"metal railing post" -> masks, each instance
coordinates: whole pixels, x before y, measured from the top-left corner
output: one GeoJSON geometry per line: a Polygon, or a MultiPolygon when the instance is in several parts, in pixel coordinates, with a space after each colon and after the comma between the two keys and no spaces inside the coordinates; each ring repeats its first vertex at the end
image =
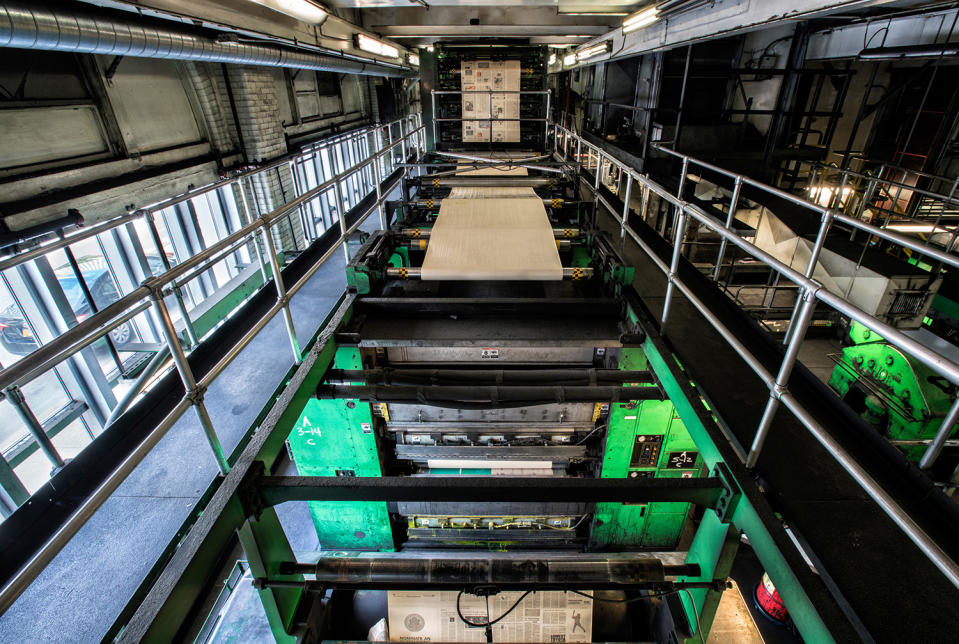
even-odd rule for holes
{"type": "MultiPolygon", "coordinates": [[[[172,289],[178,304],[187,334],[192,347],[198,345],[198,339],[195,330],[189,317],[182,293],[182,288],[174,284],[172,289]]],[[[154,211],[147,211],[145,219],[152,238],[156,247],[165,271],[169,271],[172,267],[166,254],[154,220],[154,211]]]]}
{"type": "MultiPolygon", "coordinates": [[[[545,97],[545,104],[544,133],[544,151],[547,145],[549,134],[551,99],[551,89],[547,89],[545,97]]],[[[554,154],[556,150],[555,133],[554,133],[554,154]]]]}
{"type": "Polygon", "coordinates": [[[668,275],[667,276],[667,288],[663,308],[660,330],[661,334],[665,334],[665,329],[671,306],[671,302],[675,288],[675,282],[677,278],[678,266],[687,225],[686,205],[680,205],[675,228],[675,235],[673,251],[668,275]]]}
{"type": "Polygon", "coordinates": [[[681,175],[678,189],[677,194],[677,198],[681,200],[683,199],[683,193],[685,185],[688,168],[688,164],[689,158],[684,155],[682,162],[681,171],[681,175]]]}
{"type": "Polygon", "coordinates": [[[621,245],[625,244],[626,227],[630,209],[629,204],[631,196],[632,176],[630,173],[626,173],[627,180],[626,185],[624,199],[624,205],[622,214],[620,235],[621,239],[621,245]]]}
{"type": "Polygon", "coordinates": [[[264,238],[264,243],[271,266],[277,291],[277,300],[281,305],[295,362],[298,366],[302,361],[302,355],[297,338],[291,311],[289,299],[281,272],[270,225],[265,218],[261,217],[262,225],[260,231],[264,238]]]}
{"type": "Polygon", "coordinates": [[[648,183],[647,183],[649,179],[648,174],[643,175],[643,190],[641,208],[641,217],[643,222],[647,222],[650,190],[648,183]]]}
{"type": "Polygon", "coordinates": [[[786,388],[817,303],[816,292],[810,289],[805,289],[801,297],[802,305],[798,318],[794,322],[797,326],[785,354],[775,381],[770,387],[770,395],[745,463],[747,468],[751,469],[755,467],[775,415],[780,405],[780,399],[786,388]]]}
{"type": "Polygon", "coordinates": [[[337,203],[337,212],[341,230],[342,246],[346,263],[350,263],[350,257],[347,236],[347,226],[344,212],[345,208],[342,197],[340,183],[338,178],[334,185],[334,192],[337,203]]]}
{"type": "Polygon", "coordinates": [[[391,173],[395,165],[395,154],[394,154],[392,130],[391,126],[387,126],[385,129],[387,138],[387,144],[386,149],[389,155],[389,164],[388,168],[391,173]]]}
{"type": "Polygon", "coordinates": [[[379,219],[380,230],[387,231],[388,225],[386,211],[382,203],[380,170],[378,162],[378,158],[375,158],[373,163],[374,169],[374,176],[378,219],[379,219]]]}
{"type": "MultiPolygon", "coordinates": [[[[266,270],[266,265],[263,258],[261,249],[255,233],[251,237],[251,241],[254,247],[263,283],[264,285],[270,280],[266,270]]],[[[252,221],[259,216],[258,213],[254,213],[250,208],[245,186],[242,179],[237,182],[241,194],[241,198],[247,215],[248,221],[252,221]]]]}
{"type": "Polygon", "coordinates": [[[932,467],[944,446],[952,430],[959,421],[959,397],[953,403],[931,443],[929,444],[920,461],[919,467],[924,470],[932,467]]]}
{"type": "Polygon", "coordinates": [[[438,117],[436,109],[436,97],[435,90],[431,90],[432,123],[432,128],[434,143],[434,149],[437,150],[439,149],[439,141],[437,137],[437,119],[438,117]]]}
{"type": "Polygon", "coordinates": [[[594,184],[593,195],[594,193],[592,216],[593,225],[595,226],[598,210],[599,190],[601,182],[602,162],[602,153],[597,147],[597,161],[595,169],[594,184]]]}
{"type": "MultiPolygon", "coordinates": [[[[834,217],[834,211],[829,209],[823,209],[820,228],[813,246],[807,266],[804,273],[805,277],[812,279],[829,230],[834,217]]],[[[798,296],[783,341],[784,345],[789,343],[790,337],[797,327],[794,324],[797,316],[801,307],[801,300],[798,296]]]]}
{"type": "Polygon", "coordinates": [[[221,474],[226,475],[231,470],[204,403],[205,389],[198,386],[191,368],[181,345],[168,310],[162,296],[161,287],[156,286],[151,294],[151,299],[161,321],[163,329],[170,351],[186,390],[186,397],[194,407],[205,436],[211,448],[221,474]]]}
{"type": "Polygon", "coordinates": [[[62,468],[65,464],[41,424],[27,404],[19,387],[14,384],[5,389],[5,393],[21,418],[40,449],[56,469],[62,468]]]}
{"type": "MultiPolygon", "coordinates": [[[[725,225],[726,230],[731,230],[735,218],[742,182],[742,176],[737,176],[734,181],[734,187],[731,198],[729,210],[725,225]]],[[[722,262],[726,249],[728,241],[724,236],[721,241],[715,268],[713,274],[713,282],[718,281],[722,262]]]]}

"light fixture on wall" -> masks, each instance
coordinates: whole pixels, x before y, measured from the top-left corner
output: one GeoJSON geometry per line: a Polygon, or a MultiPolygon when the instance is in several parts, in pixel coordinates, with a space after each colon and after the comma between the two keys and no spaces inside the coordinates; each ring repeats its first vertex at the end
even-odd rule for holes
{"type": "Polygon", "coordinates": [[[557,57],[555,53],[551,53],[548,60],[548,65],[553,65],[557,62],[557,57]]]}
{"type": "Polygon", "coordinates": [[[563,62],[565,66],[572,66],[576,64],[576,53],[570,53],[563,58],[563,62]]]}
{"type": "Polygon", "coordinates": [[[650,6],[631,15],[625,19],[622,25],[622,30],[624,34],[632,32],[656,22],[659,18],[658,11],[656,6],[650,6]]]}
{"type": "Polygon", "coordinates": [[[386,57],[395,58],[399,58],[399,52],[398,48],[383,41],[371,37],[365,34],[357,33],[354,37],[354,43],[358,49],[374,54],[386,57]]]}
{"type": "Polygon", "coordinates": [[[409,64],[413,66],[420,66],[420,59],[418,54],[410,53],[407,58],[409,64]]]}
{"type": "Polygon", "coordinates": [[[251,2],[268,8],[272,10],[311,24],[321,24],[327,19],[328,13],[320,6],[309,0],[250,0],[251,2]]]}
{"type": "Polygon", "coordinates": [[[576,58],[580,61],[584,61],[593,57],[610,52],[612,48],[612,42],[608,40],[600,43],[588,46],[581,49],[576,52],[576,58]]]}

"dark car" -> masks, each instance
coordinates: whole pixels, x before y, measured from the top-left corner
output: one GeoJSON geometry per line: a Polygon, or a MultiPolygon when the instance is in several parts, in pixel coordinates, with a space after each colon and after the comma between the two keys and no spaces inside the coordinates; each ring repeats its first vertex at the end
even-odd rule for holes
{"type": "MultiPolygon", "coordinates": [[[[9,352],[18,355],[27,355],[39,346],[15,303],[0,311],[0,343],[9,352]]],[[[101,310],[120,298],[109,270],[104,267],[95,267],[96,263],[102,265],[102,259],[98,258],[92,261],[78,261],[84,280],[90,291],[97,310],[101,310]]],[[[56,270],[58,281],[73,309],[78,323],[94,313],[72,269],[67,265],[56,270]]],[[[138,341],[132,323],[128,322],[115,328],[109,333],[116,349],[122,349],[125,345],[138,341]]],[[[150,255],[147,259],[153,274],[161,274],[164,270],[161,258],[150,255]]]]}

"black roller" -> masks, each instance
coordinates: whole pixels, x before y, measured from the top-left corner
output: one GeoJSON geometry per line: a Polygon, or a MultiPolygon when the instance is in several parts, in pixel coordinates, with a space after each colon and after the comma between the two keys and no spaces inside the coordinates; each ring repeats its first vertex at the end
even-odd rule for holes
{"type": "Polygon", "coordinates": [[[323,557],[315,564],[285,563],[280,566],[280,574],[315,574],[316,582],[334,587],[393,588],[434,588],[461,589],[465,587],[490,586],[501,590],[538,588],[606,589],[636,587],[665,580],[667,576],[699,576],[700,570],[696,564],[666,565],[658,559],[644,557],[614,558],[593,558],[581,556],[576,558],[538,559],[511,557],[464,558],[351,557],[323,557]]]}

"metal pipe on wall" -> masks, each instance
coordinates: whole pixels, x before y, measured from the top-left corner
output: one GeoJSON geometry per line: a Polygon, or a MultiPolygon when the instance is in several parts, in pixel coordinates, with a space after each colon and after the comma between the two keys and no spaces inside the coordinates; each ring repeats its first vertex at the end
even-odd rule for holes
{"type": "Polygon", "coordinates": [[[141,21],[112,16],[108,14],[60,7],[55,8],[38,6],[34,3],[0,2],[0,47],[179,60],[185,60],[289,68],[390,77],[408,77],[414,75],[412,70],[299,50],[272,44],[231,41],[223,42],[186,29],[164,28],[141,21]]]}

